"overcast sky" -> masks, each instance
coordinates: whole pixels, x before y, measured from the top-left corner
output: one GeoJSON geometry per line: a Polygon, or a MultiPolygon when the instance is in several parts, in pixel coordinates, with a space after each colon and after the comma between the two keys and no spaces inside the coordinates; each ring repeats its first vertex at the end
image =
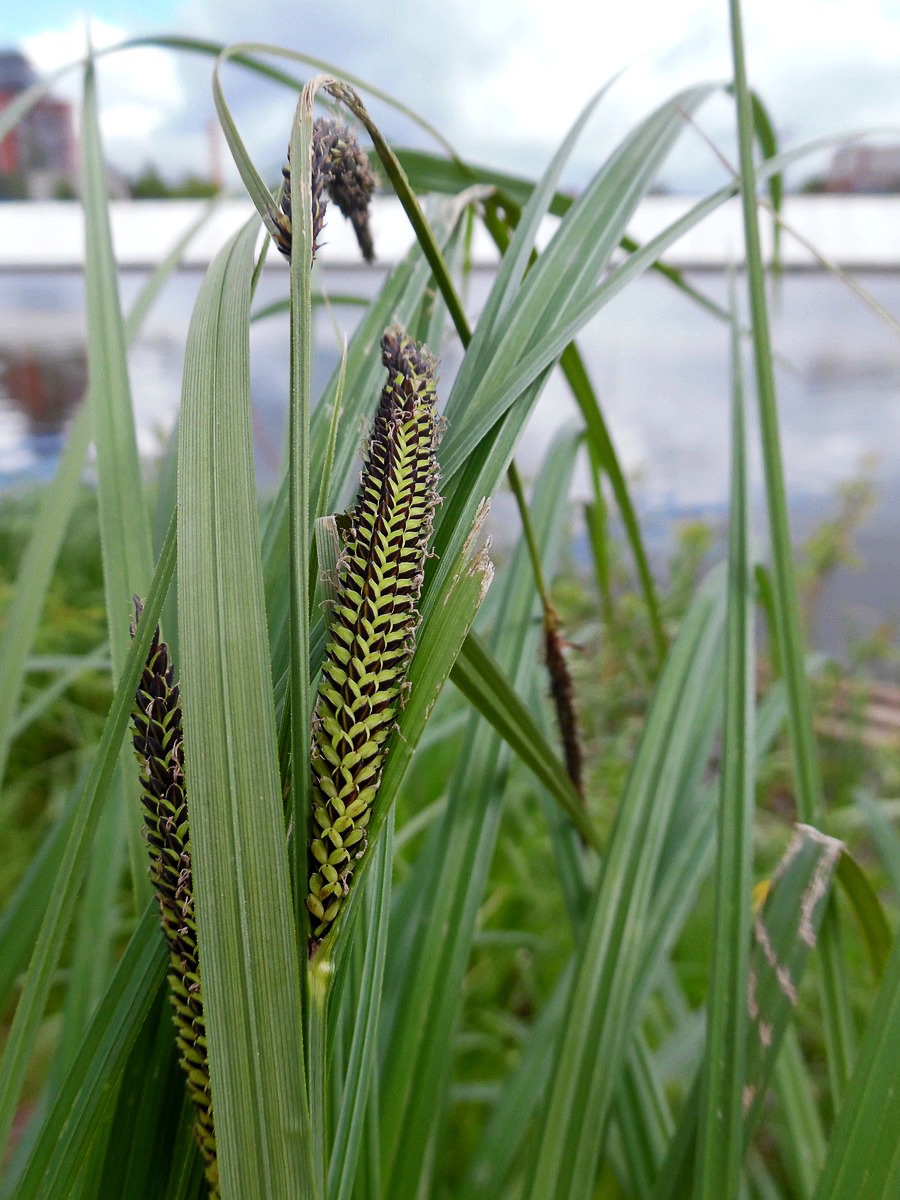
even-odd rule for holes
{"type": "MultiPolygon", "coordinates": [[[[391,93],[438,127],[464,157],[504,169],[538,173],[587,98],[616,72],[623,70],[573,157],[568,180],[579,184],[645,112],[686,86],[731,75],[726,0],[638,0],[615,6],[580,0],[404,0],[382,6],[346,0],[328,4],[280,0],[156,0],[152,19],[141,0],[92,0],[93,40],[101,46],[135,34],[171,32],[221,40],[270,42],[323,58],[391,93]]],[[[785,147],[846,130],[893,126],[900,141],[900,0],[753,0],[744,5],[750,78],[769,106],[785,147]]],[[[100,68],[102,126],[109,159],[130,173],[151,161],[172,178],[189,169],[209,170],[209,125],[214,115],[210,87],[211,60],[150,49],[113,55],[100,68]]],[[[73,0],[46,0],[6,7],[4,35],[21,46],[40,70],[50,70],[78,56],[84,47],[85,21],[73,0]]],[[[272,174],[286,146],[294,99],[233,67],[226,75],[226,92],[241,130],[260,168],[272,174]]],[[[697,132],[687,129],[662,179],[677,189],[700,191],[720,180],[722,168],[697,132]]],[[[702,109],[698,123],[729,157],[733,152],[731,105],[721,98],[702,109]]],[[[430,144],[411,124],[377,105],[369,107],[389,136],[406,143],[430,144]]],[[[79,84],[74,78],[56,90],[76,98],[79,84]]],[[[808,168],[822,167],[821,154],[808,168]]]]}

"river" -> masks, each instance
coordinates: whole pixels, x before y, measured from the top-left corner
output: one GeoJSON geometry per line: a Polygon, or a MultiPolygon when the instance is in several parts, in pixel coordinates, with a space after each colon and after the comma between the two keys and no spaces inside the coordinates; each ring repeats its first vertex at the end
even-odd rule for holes
{"type": "MultiPolygon", "coordinates": [[[[798,540],[836,511],[836,488],[864,473],[878,494],[855,539],[863,563],[856,570],[839,569],[829,583],[817,613],[815,642],[841,654],[850,639],[900,616],[897,546],[900,538],[900,341],[841,281],[820,272],[792,272],[781,278],[772,302],[773,343],[780,358],[778,379],[782,440],[794,532],[798,540]]],[[[662,564],[678,523],[698,517],[724,527],[728,490],[730,377],[728,328],[657,276],[645,276],[621,292],[578,339],[633,490],[655,560],[662,564]]],[[[16,489],[50,477],[86,381],[83,280],[78,272],[0,273],[0,490],[16,489]]],[[[170,278],[130,352],[130,371],[140,450],[147,460],[159,454],[178,412],[185,334],[202,274],[188,269],[170,278]]],[[[251,363],[258,477],[263,488],[273,485],[281,466],[288,373],[288,322],[279,315],[252,326],[251,363]]],[[[518,461],[526,477],[535,473],[552,432],[577,415],[562,379],[550,381],[521,443],[518,461]]],[[[338,341],[330,314],[317,310],[314,394],[337,362],[338,341]]],[[[321,277],[325,291],[371,294],[382,276],[378,271],[340,269],[321,277]]],[[[856,278],[889,312],[900,315],[900,273],[872,272],[856,278]]],[[[265,272],[256,298],[259,307],[286,294],[287,272],[265,272]]],[[[759,457],[754,436],[752,474],[756,533],[765,538],[759,457]]],[[[692,281],[721,303],[728,287],[723,272],[697,272],[692,281]]],[[[492,281],[491,271],[479,270],[469,280],[468,304],[476,313],[492,281]]],[[[139,270],[121,275],[122,302],[126,312],[147,275],[139,270]]],[[[444,390],[458,363],[458,349],[450,338],[441,351],[444,390]]],[[[361,310],[343,305],[333,309],[339,328],[351,330],[361,310]]],[[[577,472],[572,498],[587,496],[587,473],[577,472]]]]}

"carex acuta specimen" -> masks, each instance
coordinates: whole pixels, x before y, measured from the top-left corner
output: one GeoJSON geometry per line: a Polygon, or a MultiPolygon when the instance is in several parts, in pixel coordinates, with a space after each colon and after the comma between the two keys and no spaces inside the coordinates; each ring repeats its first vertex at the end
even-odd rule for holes
{"type": "Polygon", "coordinates": [[[545,606],[544,629],[544,644],[546,664],[550,682],[550,693],[555,709],[564,751],[567,772],[579,795],[584,797],[583,762],[582,749],[575,706],[574,690],[571,675],[563,652],[564,642],[559,629],[558,616],[550,603],[545,606]]]}
{"type": "MultiPolygon", "coordinates": [[[[151,860],[150,870],[170,959],[169,980],[177,1042],[190,1096],[197,1110],[196,1135],[200,1147],[213,1200],[219,1197],[217,1158],[195,919],[187,800],[183,768],[183,738],[179,686],[174,681],[169,651],[157,626],[138,688],[132,717],[134,726],[133,743],[140,767],[144,822],[151,860]]],[[[137,621],[141,616],[141,601],[135,596],[137,621]]]]}
{"type": "Polygon", "coordinates": [[[311,915],[311,955],[332,925],[348,892],[356,863],[367,849],[367,831],[384,764],[387,740],[405,696],[408,664],[412,655],[424,561],[436,501],[437,464],[435,454],[442,425],[435,412],[434,359],[395,325],[382,339],[382,359],[388,373],[368,446],[360,487],[338,569],[337,589],[330,617],[329,637],[314,714],[312,736],[312,816],[309,846],[309,889],[306,902],[311,915]]]}
{"type": "MultiPolygon", "coordinates": [[[[330,118],[318,118],[313,125],[311,186],[312,196],[312,256],[314,260],[322,230],[327,206],[326,193],[352,225],[363,257],[368,263],[374,260],[374,248],[369,223],[369,200],[376,187],[376,179],[368,158],[361,148],[355,135],[344,125],[330,118]]],[[[292,244],[292,214],[291,167],[289,163],[283,167],[284,185],[281,204],[282,211],[277,215],[275,240],[279,249],[289,258],[292,244]]]]}

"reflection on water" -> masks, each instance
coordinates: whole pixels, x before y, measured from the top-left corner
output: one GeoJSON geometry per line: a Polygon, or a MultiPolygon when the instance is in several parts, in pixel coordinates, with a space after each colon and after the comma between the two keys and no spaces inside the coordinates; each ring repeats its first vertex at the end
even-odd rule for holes
{"type": "MultiPolygon", "coordinates": [[[[780,359],[779,394],[783,447],[795,529],[801,532],[832,511],[836,485],[858,474],[862,463],[875,455],[874,481],[882,502],[867,521],[859,543],[869,562],[857,589],[865,623],[897,614],[895,552],[900,532],[893,498],[900,496],[900,342],[840,281],[820,274],[788,274],[781,282],[772,308],[773,340],[780,359]]],[[[631,478],[648,537],[659,553],[671,542],[673,522],[694,515],[721,522],[728,494],[729,342],[728,329],[661,279],[648,275],[626,288],[578,338],[620,456],[631,478]]],[[[0,488],[51,475],[62,437],[85,382],[83,287],[78,275],[0,275],[0,488]]],[[[148,458],[159,454],[177,417],[185,334],[202,275],[186,271],[169,280],[131,351],[129,364],[140,451],[148,458]]],[[[288,385],[288,316],[280,315],[251,326],[251,369],[257,466],[261,486],[272,486],[281,471],[288,385]]],[[[563,380],[551,378],[517,454],[523,472],[534,475],[554,431],[577,415],[563,380]]],[[[317,309],[313,390],[317,394],[338,360],[341,336],[359,320],[360,308],[317,309]]],[[[383,278],[382,271],[353,270],[325,277],[325,289],[371,296],[383,278]]],[[[900,275],[880,274],[860,279],[890,313],[900,314],[900,275]]],[[[255,301],[260,308],[286,295],[287,275],[282,271],[263,274],[255,301]]],[[[441,392],[446,396],[459,360],[459,347],[450,337],[441,349],[441,392]]],[[[490,288],[492,275],[476,271],[468,282],[468,305],[476,313],[490,288]]],[[[724,277],[705,273],[693,281],[721,304],[727,299],[724,277]]],[[[145,277],[130,272],[121,281],[123,307],[127,312],[145,277]]],[[[576,477],[575,496],[587,495],[584,473],[576,477]]],[[[754,455],[754,488],[761,499],[758,456],[754,455]]]]}
{"type": "Polygon", "coordinates": [[[0,277],[0,486],[24,479],[50,477],[62,447],[64,428],[83,396],[87,379],[82,290],[71,277],[0,277]]]}
{"type": "Polygon", "coordinates": [[[23,414],[26,419],[26,436],[39,439],[60,433],[84,394],[87,380],[87,365],[85,348],[77,344],[61,354],[53,349],[26,347],[20,350],[0,346],[0,403],[23,414]]]}

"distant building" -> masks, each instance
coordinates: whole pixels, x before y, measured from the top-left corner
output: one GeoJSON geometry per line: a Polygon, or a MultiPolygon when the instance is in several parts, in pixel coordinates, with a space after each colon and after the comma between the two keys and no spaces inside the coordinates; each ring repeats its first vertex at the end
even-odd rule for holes
{"type": "Polygon", "coordinates": [[[882,194],[900,192],[900,145],[888,145],[876,146],[855,144],[841,147],[835,152],[824,182],[824,190],[830,192],[849,192],[882,194]]]}
{"type": "MultiPolygon", "coordinates": [[[[44,94],[0,144],[0,194],[8,196],[24,196],[34,199],[45,199],[74,188],[75,182],[76,158],[71,106],[67,102],[44,94]]],[[[37,81],[38,76],[26,58],[16,50],[0,51],[0,112],[37,81]]]]}

